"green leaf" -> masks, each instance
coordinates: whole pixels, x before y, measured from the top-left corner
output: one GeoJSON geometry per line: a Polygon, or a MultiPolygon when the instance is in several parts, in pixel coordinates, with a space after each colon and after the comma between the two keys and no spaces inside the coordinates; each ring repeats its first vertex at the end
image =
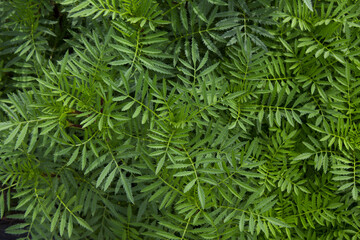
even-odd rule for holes
{"type": "Polygon", "coordinates": [[[69,160],[66,165],[69,166],[75,161],[79,153],[80,147],[76,148],[69,160]]]}
{"type": "Polygon", "coordinates": [[[231,123],[228,127],[229,131],[230,130],[236,127],[237,121],[235,121],[231,123]]]}
{"type": "Polygon", "coordinates": [[[28,122],[23,128],[18,136],[14,149],[17,149],[21,144],[24,140],[28,130],[29,124],[28,122]]]}
{"type": "Polygon", "coordinates": [[[239,97],[246,94],[248,92],[244,91],[238,91],[233,93],[232,93],[226,96],[224,99],[229,100],[239,97]]]}
{"type": "Polygon", "coordinates": [[[117,45],[111,44],[112,47],[117,50],[123,53],[130,54],[130,55],[134,55],[135,53],[134,51],[126,47],[121,45],[117,45]]]}
{"type": "MultiPolygon", "coordinates": [[[[79,11],[83,9],[89,5],[91,3],[89,2],[83,2],[79,4],[72,8],[69,12],[71,13],[79,11]]],[[[63,4],[67,4],[66,2],[63,4]]]]}
{"type": "Polygon", "coordinates": [[[202,209],[205,209],[205,194],[203,189],[200,184],[201,183],[198,183],[198,187],[197,191],[198,189],[197,193],[198,191],[198,196],[202,209]]]}
{"type": "Polygon", "coordinates": [[[288,224],[276,218],[272,217],[266,217],[266,218],[270,223],[281,227],[289,228],[292,227],[288,224]]]}
{"type": "Polygon", "coordinates": [[[83,227],[87,229],[88,230],[93,232],[94,231],[88,223],[81,218],[80,217],[76,217],[77,222],[83,227]]]}
{"type": "Polygon", "coordinates": [[[156,169],[155,174],[158,174],[162,168],[165,162],[166,156],[165,158],[165,154],[160,160],[157,165],[156,169]]]}
{"type": "Polygon", "coordinates": [[[53,217],[51,221],[50,231],[53,232],[55,229],[55,227],[58,221],[60,214],[60,208],[59,206],[53,217]]]}
{"type": "Polygon", "coordinates": [[[322,49],[317,50],[315,54],[316,59],[317,58],[324,52],[324,48],[320,48],[322,49]]]}
{"type": "Polygon", "coordinates": [[[125,191],[127,197],[130,202],[134,203],[134,199],[132,193],[132,191],[130,185],[128,181],[125,177],[123,173],[120,170],[120,173],[121,181],[125,191]]]}
{"type": "Polygon", "coordinates": [[[168,188],[169,187],[165,186],[163,187],[158,190],[149,198],[149,202],[151,202],[156,199],[168,190],[168,188]]]}
{"type": "Polygon", "coordinates": [[[87,149],[86,144],[84,144],[82,152],[81,161],[81,169],[84,170],[86,165],[87,155],[87,149]]]}
{"type": "Polygon", "coordinates": [[[357,201],[358,197],[358,190],[355,184],[354,185],[352,189],[352,195],[354,200],[357,201]]]}
{"type": "Polygon", "coordinates": [[[249,231],[252,235],[253,234],[255,227],[255,221],[253,215],[254,214],[250,214],[249,223],[249,231]]]}
{"type": "Polygon", "coordinates": [[[245,213],[243,212],[240,218],[239,223],[239,228],[240,232],[243,232],[245,228],[245,213]]]}
{"type": "Polygon", "coordinates": [[[113,170],[109,175],[104,185],[104,191],[106,191],[112,182],[116,174],[117,170],[115,167],[113,170]]]}
{"type": "Polygon", "coordinates": [[[125,111],[129,109],[134,105],[135,101],[131,101],[133,102],[127,102],[129,103],[125,104],[121,110],[121,111],[125,111]]]}
{"type": "Polygon", "coordinates": [[[19,124],[10,134],[4,142],[4,144],[7,144],[11,142],[15,137],[19,131],[21,126],[21,124],[19,124]]]}
{"type": "Polygon", "coordinates": [[[50,89],[57,90],[57,87],[56,87],[45,81],[38,79],[37,80],[40,84],[41,85],[46,87],[50,89]]]}
{"type": "Polygon", "coordinates": [[[5,204],[4,197],[4,193],[2,190],[0,197],[0,218],[3,218],[5,211],[5,204]]]}
{"type": "Polygon", "coordinates": [[[132,118],[136,118],[140,113],[142,109],[142,107],[143,106],[139,105],[134,112],[132,116],[132,118]]]}
{"type": "Polygon", "coordinates": [[[332,53],[332,54],[336,60],[344,64],[345,64],[345,60],[344,59],[340,54],[336,53],[332,53]]]}
{"type": "Polygon", "coordinates": [[[61,62],[61,64],[60,75],[62,76],[64,75],[68,60],[69,60],[69,51],[66,51],[66,52],[61,62]]]}
{"type": "Polygon", "coordinates": [[[278,126],[281,126],[281,114],[279,110],[280,109],[277,109],[275,115],[275,119],[278,126]]]}
{"type": "Polygon", "coordinates": [[[180,14],[181,20],[183,25],[182,26],[186,29],[184,30],[188,30],[188,22],[187,18],[188,19],[186,11],[186,8],[182,7],[180,9],[180,14]]]}
{"type": "Polygon", "coordinates": [[[209,52],[207,50],[206,52],[197,69],[197,71],[200,70],[204,65],[205,67],[206,62],[207,64],[209,52]]]}
{"type": "Polygon", "coordinates": [[[0,122],[0,131],[3,131],[9,128],[10,128],[16,124],[9,122],[0,122]]]}
{"type": "Polygon", "coordinates": [[[66,154],[72,150],[74,148],[72,147],[67,147],[69,148],[65,148],[61,150],[54,153],[55,156],[61,156],[66,154]]]}
{"type": "Polygon", "coordinates": [[[220,62],[218,62],[214,64],[202,71],[198,76],[199,77],[205,76],[206,75],[210,73],[216,69],[218,67],[219,63],[220,62]]]}
{"type": "Polygon", "coordinates": [[[194,179],[190,181],[184,188],[184,193],[188,192],[194,185],[196,183],[196,179],[194,179]]]}
{"type": "Polygon", "coordinates": [[[175,177],[179,177],[188,176],[194,174],[194,172],[192,171],[180,171],[182,172],[178,172],[173,175],[175,177]]]}
{"type": "Polygon", "coordinates": [[[289,111],[286,111],[285,109],[285,115],[287,120],[290,124],[293,128],[294,126],[294,121],[292,116],[289,111]]]}
{"type": "Polygon", "coordinates": [[[318,48],[318,45],[314,45],[312,46],[311,46],[307,49],[305,53],[307,54],[318,48]]]}
{"type": "Polygon", "coordinates": [[[162,183],[161,181],[157,181],[155,182],[154,182],[148,186],[146,187],[141,189],[141,192],[153,191],[155,189],[159,187],[162,183]]]}
{"type": "Polygon", "coordinates": [[[61,218],[60,225],[60,236],[61,236],[63,235],[66,223],[66,217],[67,219],[66,212],[67,211],[64,211],[61,218]]]}
{"type": "Polygon", "coordinates": [[[293,52],[293,49],[291,47],[284,39],[280,38],[279,39],[280,41],[289,52],[293,52]]]}
{"type": "Polygon", "coordinates": [[[48,126],[42,129],[40,136],[41,135],[45,135],[55,128],[55,127],[59,126],[58,122],[56,120],[55,122],[48,126]]]}
{"type": "MultiPolygon", "coordinates": [[[[174,240],[179,239],[181,238],[175,236],[174,234],[162,231],[157,230],[156,233],[156,235],[160,236],[166,239],[176,239],[174,240]]],[[[158,237],[154,238],[157,239],[158,239],[158,237]]]]}
{"type": "Polygon", "coordinates": [[[67,229],[68,229],[68,236],[71,237],[73,230],[73,221],[72,216],[70,213],[69,217],[67,229]]]}
{"type": "Polygon", "coordinates": [[[102,115],[98,123],[98,129],[101,131],[104,126],[104,119],[105,115],[102,115]]]}
{"type": "Polygon", "coordinates": [[[26,152],[30,153],[34,148],[38,137],[38,127],[34,127],[31,134],[32,135],[31,138],[28,148],[28,151],[26,152]]]}
{"type": "Polygon", "coordinates": [[[92,115],[84,120],[80,123],[82,126],[82,128],[85,128],[90,125],[94,122],[96,121],[96,119],[100,116],[96,114],[92,114],[92,115]]]}
{"type": "Polygon", "coordinates": [[[128,98],[128,96],[121,96],[113,98],[113,101],[122,101],[128,98]]]}
{"type": "Polygon", "coordinates": [[[309,10],[313,12],[313,9],[311,0],[303,0],[303,1],[309,9],[309,10]]]}
{"type": "Polygon", "coordinates": [[[245,189],[250,192],[256,192],[256,189],[253,187],[252,187],[248,184],[242,181],[235,179],[234,178],[234,182],[240,186],[240,187],[245,189]]]}
{"type": "Polygon", "coordinates": [[[341,186],[341,188],[340,186],[338,190],[341,191],[346,189],[352,186],[353,186],[354,183],[352,182],[348,182],[350,183],[347,183],[341,186]]]}
{"type": "Polygon", "coordinates": [[[99,187],[100,185],[103,181],[110,171],[112,166],[112,162],[110,162],[103,170],[98,178],[96,183],[96,187],[99,187]]]}
{"type": "Polygon", "coordinates": [[[302,160],[310,158],[313,154],[314,153],[304,153],[300,154],[293,159],[293,160],[297,161],[295,160],[302,160]]]}
{"type": "Polygon", "coordinates": [[[215,53],[219,56],[221,57],[222,55],[218,48],[216,46],[209,38],[204,35],[205,34],[200,33],[200,34],[202,38],[202,40],[206,46],[209,50],[215,53]]]}

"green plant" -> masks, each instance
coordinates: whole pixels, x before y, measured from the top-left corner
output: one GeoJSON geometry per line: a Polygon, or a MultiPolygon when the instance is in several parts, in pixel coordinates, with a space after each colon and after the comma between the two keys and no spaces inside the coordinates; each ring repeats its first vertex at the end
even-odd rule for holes
{"type": "Polygon", "coordinates": [[[22,219],[23,223],[10,227],[7,232],[26,235],[24,239],[359,239],[360,231],[358,197],[360,180],[359,167],[359,79],[360,75],[359,20],[360,2],[351,0],[260,0],[256,1],[238,0],[177,1],[101,0],[28,1],[10,0],[0,2],[0,56],[0,79],[2,98],[0,105],[0,175],[1,185],[0,208],[1,217],[22,219]]]}

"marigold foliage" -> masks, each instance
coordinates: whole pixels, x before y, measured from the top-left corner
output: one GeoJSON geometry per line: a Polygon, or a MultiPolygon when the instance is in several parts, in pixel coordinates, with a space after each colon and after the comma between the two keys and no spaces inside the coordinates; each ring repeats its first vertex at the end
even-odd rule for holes
{"type": "Polygon", "coordinates": [[[22,223],[10,227],[7,231],[13,234],[24,234],[21,239],[110,239],[177,239],[181,240],[218,239],[360,239],[359,202],[360,178],[360,30],[360,2],[353,0],[176,0],[9,0],[0,2],[0,182],[0,217],[22,219],[22,223]]]}

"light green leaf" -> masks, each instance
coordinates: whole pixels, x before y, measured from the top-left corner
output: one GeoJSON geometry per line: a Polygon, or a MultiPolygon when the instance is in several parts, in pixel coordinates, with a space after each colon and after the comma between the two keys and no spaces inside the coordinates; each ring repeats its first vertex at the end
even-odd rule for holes
{"type": "Polygon", "coordinates": [[[345,64],[345,60],[344,60],[343,56],[339,55],[341,54],[336,53],[332,53],[332,55],[333,55],[335,59],[344,64],[345,64]]]}
{"type": "Polygon", "coordinates": [[[113,170],[109,175],[104,185],[104,191],[106,191],[112,182],[116,174],[117,170],[115,167],[113,170]]]}
{"type": "Polygon", "coordinates": [[[318,45],[315,45],[311,46],[307,49],[305,53],[307,54],[313,51],[318,48],[318,45]]]}
{"type": "Polygon", "coordinates": [[[81,168],[83,171],[86,165],[87,155],[86,156],[87,152],[86,144],[84,144],[82,152],[81,164],[81,168]]]}
{"type": "Polygon", "coordinates": [[[313,155],[313,153],[303,153],[297,156],[292,160],[296,160],[294,161],[298,160],[302,160],[307,159],[313,155]]]}
{"type": "Polygon", "coordinates": [[[285,110],[285,114],[286,118],[290,124],[290,125],[294,127],[294,121],[292,116],[289,111],[285,110]]]}
{"type": "Polygon", "coordinates": [[[122,101],[128,98],[128,96],[121,96],[113,98],[113,101],[122,101]]]}
{"type": "Polygon", "coordinates": [[[72,216],[70,213],[69,217],[67,229],[68,229],[68,233],[69,237],[71,237],[73,230],[73,221],[72,216]]]}
{"type": "Polygon", "coordinates": [[[82,128],[85,128],[90,125],[94,122],[96,121],[96,119],[100,116],[96,114],[92,114],[92,115],[81,122],[80,124],[83,125],[82,128]]]}
{"type": "Polygon", "coordinates": [[[237,121],[235,121],[231,123],[228,127],[229,130],[233,129],[234,128],[235,128],[237,121]]]}
{"type": "Polygon", "coordinates": [[[21,144],[24,140],[28,130],[29,123],[27,123],[21,131],[19,135],[18,136],[14,149],[17,149],[21,144]]]}
{"type": "Polygon", "coordinates": [[[31,134],[31,139],[29,144],[28,151],[26,152],[30,153],[33,150],[37,140],[38,136],[38,127],[34,127],[31,134]]]}
{"type": "Polygon", "coordinates": [[[10,134],[6,140],[5,139],[4,144],[7,144],[13,140],[19,131],[21,126],[21,124],[19,124],[10,134]]]}
{"type": "Polygon", "coordinates": [[[250,214],[249,223],[249,231],[252,235],[253,234],[255,227],[255,221],[253,215],[254,214],[250,214]]]}
{"type": "Polygon", "coordinates": [[[229,100],[236,98],[243,95],[247,93],[246,91],[238,91],[233,93],[232,93],[226,96],[224,99],[229,100]]]}
{"type": "Polygon", "coordinates": [[[292,227],[288,224],[279,219],[272,217],[266,217],[266,218],[270,223],[281,227],[289,228],[292,227]]]}
{"type": "Polygon", "coordinates": [[[67,164],[67,166],[71,165],[76,159],[79,153],[80,147],[79,147],[77,148],[76,148],[69,160],[67,164]]]}
{"type": "Polygon", "coordinates": [[[98,123],[98,129],[101,131],[104,125],[104,119],[105,115],[102,115],[98,123]]]}
{"type": "Polygon", "coordinates": [[[178,172],[173,175],[175,177],[179,177],[188,176],[194,174],[194,171],[180,171],[182,172],[178,172]]]}
{"type": "Polygon", "coordinates": [[[240,218],[239,223],[239,228],[240,232],[243,232],[245,227],[245,213],[243,212],[240,218]]]}
{"type": "Polygon", "coordinates": [[[60,236],[61,236],[63,235],[66,223],[66,217],[67,219],[66,212],[67,211],[64,211],[61,218],[60,225],[60,236]]]}
{"type": "Polygon", "coordinates": [[[186,8],[182,7],[180,9],[180,14],[181,20],[183,25],[182,26],[186,29],[184,30],[188,30],[188,19],[186,11],[186,8]]]}
{"type": "Polygon", "coordinates": [[[60,214],[60,208],[59,206],[53,217],[51,221],[50,230],[52,232],[53,232],[58,221],[60,214]]]}
{"type": "Polygon", "coordinates": [[[16,124],[9,122],[0,122],[0,131],[3,131],[9,128],[10,128],[16,124]]]}
{"type": "Polygon", "coordinates": [[[103,170],[98,178],[96,183],[96,187],[99,187],[102,182],[106,176],[107,176],[110,171],[112,166],[112,162],[110,162],[103,170]]]}
{"type": "Polygon", "coordinates": [[[129,109],[134,105],[135,101],[131,101],[133,102],[127,102],[129,103],[125,104],[121,110],[121,111],[125,111],[129,109]]]}
{"type": "Polygon", "coordinates": [[[275,114],[275,118],[276,122],[278,125],[279,126],[281,126],[281,114],[279,109],[277,109],[275,114]]]}
{"type": "Polygon", "coordinates": [[[188,192],[194,185],[196,181],[196,179],[194,179],[190,181],[184,188],[184,193],[188,192]]]}
{"type": "Polygon", "coordinates": [[[262,108],[259,113],[258,116],[259,123],[263,123],[262,122],[264,115],[264,109],[262,108]]]}
{"type": "Polygon", "coordinates": [[[130,185],[128,181],[125,177],[123,173],[120,170],[120,175],[122,184],[124,188],[125,192],[127,196],[128,200],[130,200],[130,202],[134,203],[134,199],[132,193],[132,191],[130,185]]]}
{"type": "Polygon", "coordinates": [[[354,185],[352,189],[352,195],[354,200],[357,201],[358,197],[358,190],[355,184],[354,185]]]}
{"type": "Polygon", "coordinates": [[[303,1],[309,9],[309,10],[313,12],[313,9],[311,0],[303,0],[303,1]]]}
{"type": "Polygon", "coordinates": [[[192,50],[191,48],[192,54],[191,53],[192,57],[192,58],[194,66],[196,66],[197,60],[199,60],[199,50],[196,42],[194,38],[192,38],[192,50]]]}
{"type": "Polygon", "coordinates": [[[130,55],[134,55],[135,53],[134,51],[122,45],[119,45],[111,44],[112,47],[117,50],[123,53],[130,54],[130,55]]]}
{"type": "Polygon", "coordinates": [[[205,209],[205,194],[203,189],[200,184],[199,182],[198,184],[198,196],[202,209],[205,209]]]}
{"type": "Polygon", "coordinates": [[[219,63],[220,62],[218,62],[214,64],[202,71],[198,76],[201,77],[206,75],[210,73],[218,67],[219,63]]]}
{"type": "Polygon", "coordinates": [[[166,156],[165,158],[165,154],[160,160],[157,165],[156,169],[155,174],[158,174],[162,168],[165,162],[166,156]]]}
{"type": "Polygon", "coordinates": [[[149,202],[151,202],[156,199],[164,193],[167,192],[168,188],[169,187],[165,186],[159,189],[149,198],[149,202]]]}
{"type": "Polygon", "coordinates": [[[293,52],[293,49],[291,47],[284,39],[280,38],[279,39],[280,41],[289,52],[293,52]]]}
{"type": "Polygon", "coordinates": [[[3,218],[5,211],[5,204],[4,197],[4,193],[2,190],[0,197],[0,218],[3,218]]]}
{"type": "Polygon", "coordinates": [[[80,217],[76,217],[77,222],[83,227],[90,231],[94,231],[93,230],[89,224],[81,218],[80,217]]]}
{"type": "Polygon", "coordinates": [[[198,71],[199,70],[207,63],[208,59],[209,52],[207,50],[204,56],[196,70],[198,71]]]}
{"type": "Polygon", "coordinates": [[[139,105],[134,112],[132,116],[132,118],[136,118],[140,113],[142,109],[142,107],[143,106],[139,105]]]}

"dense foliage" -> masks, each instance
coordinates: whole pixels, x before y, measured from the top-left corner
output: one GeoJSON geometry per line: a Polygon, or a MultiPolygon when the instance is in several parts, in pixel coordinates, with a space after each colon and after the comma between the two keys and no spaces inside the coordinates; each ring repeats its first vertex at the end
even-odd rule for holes
{"type": "Polygon", "coordinates": [[[351,0],[116,0],[0,0],[0,175],[1,187],[0,208],[1,218],[20,218],[20,223],[9,228],[7,232],[26,235],[23,239],[140,239],[356,239],[360,239],[359,201],[360,179],[360,34],[360,1],[351,0]]]}

